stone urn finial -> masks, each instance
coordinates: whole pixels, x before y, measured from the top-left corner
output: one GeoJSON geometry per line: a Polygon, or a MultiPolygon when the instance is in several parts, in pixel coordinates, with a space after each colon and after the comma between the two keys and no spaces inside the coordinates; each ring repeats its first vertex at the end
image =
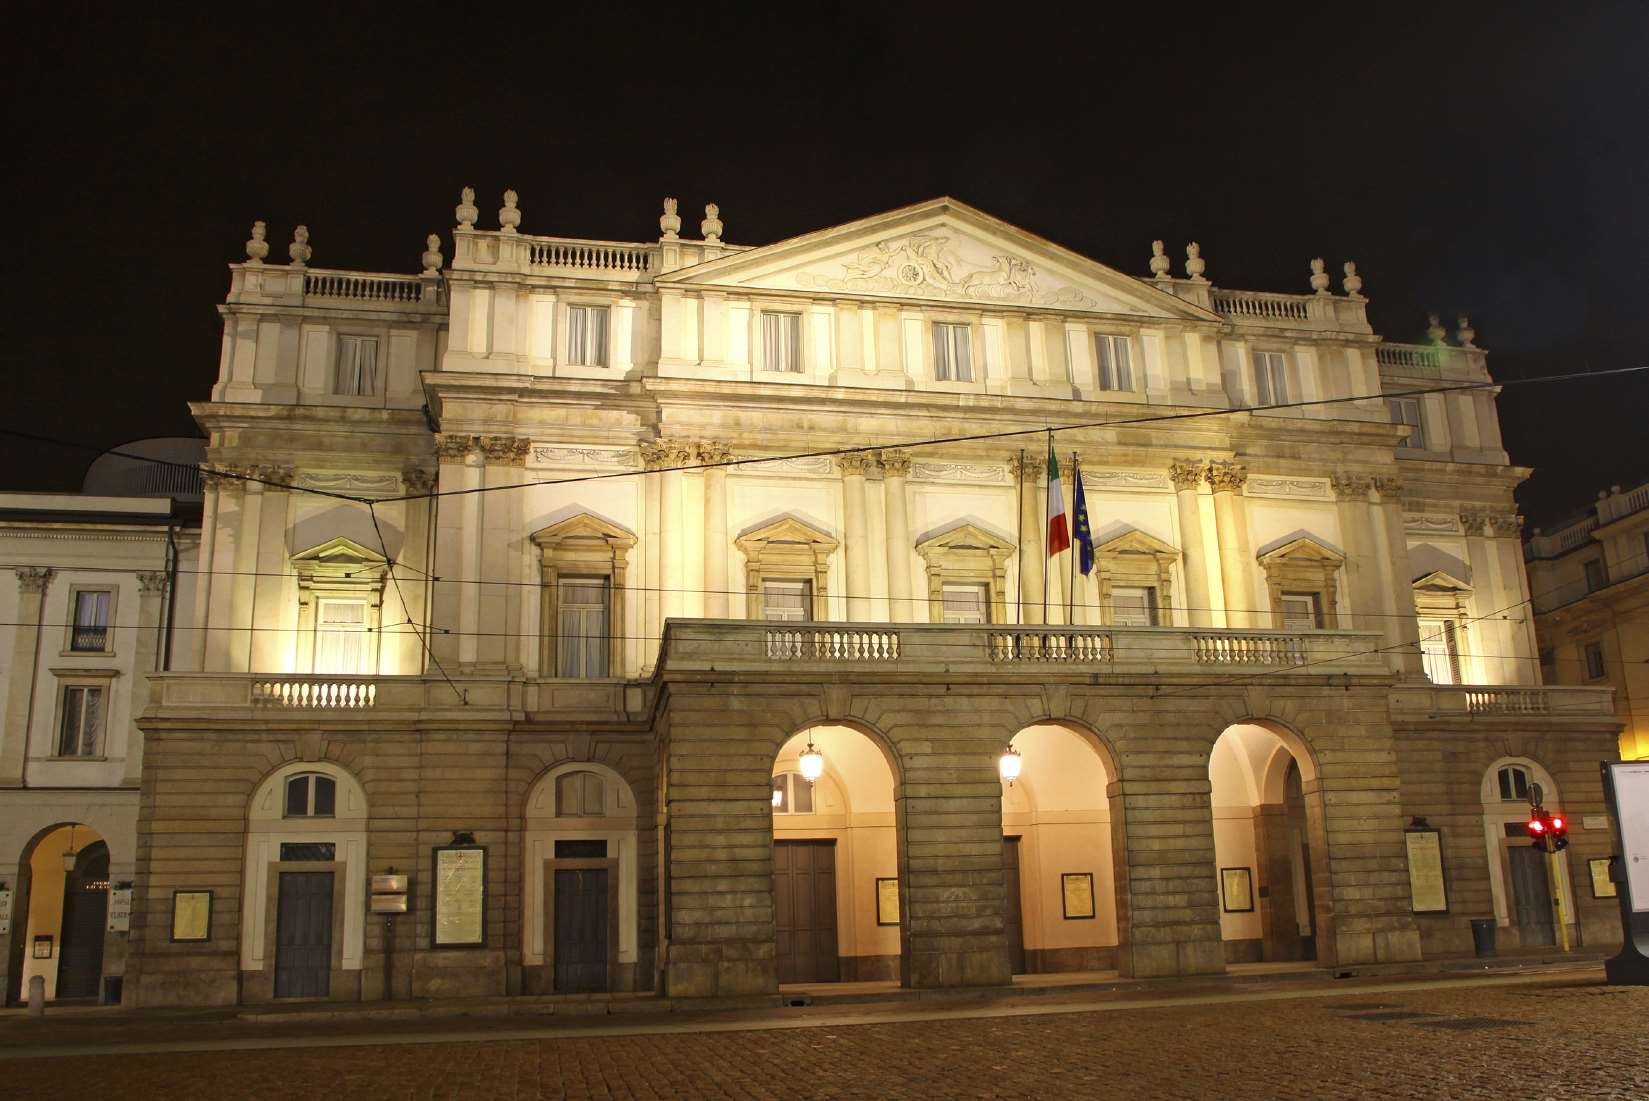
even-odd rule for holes
{"type": "Polygon", "coordinates": [[[307,227],[299,224],[294,231],[294,238],[288,250],[292,266],[299,267],[305,267],[312,256],[312,249],[308,242],[310,236],[307,227]]]}
{"type": "Polygon", "coordinates": [[[266,240],[267,229],[264,220],[257,220],[252,224],[250,237],[245,243],[245,250],[248,264],[261,265],[269,252],[269,246],[266,240]]]}
{"type": "Polygon", "coordinates": [[[518,193],[512,189],[506,189],[503,195],[503,205],[498,212],[498,218],[501,232],[515,234],[523,216],[518,208],[518,193]]]}
{"type": "Polygon", "coordinates": [[[1352,261],[1347,261],[1343,268],[1345,275],[1342,285],[1347,295],[1353,298],[1360,298],[1363,284],[1363,280],[1357,273],[1356,263],[1352,261]]]}
{"type": "Polygon", "coordinates": [[[1165,246],[1163,240],[1155,240],[1151,242],[1152,253],[1149,263],[1149,268],[1154,279],[1165,280],[1171,277],[1171,262],[1164,252],[1165,246]]]}
{"type": "Polygon", "coordinates": [[[1457,320],[1457,338],[1460,346],[1466,348],[1475,348],[1474,342],[1476,334],[1475,330],[1471,325],[1467,314],[1459,314],[1457,320]]]}
{"type": "Polygon", "coordinates": [[[1323,295],[1329,294],[1330,278],[1327,274],[1325,262],[1322,258],[1313,258],[1310,262],[1310,269],[1311,273],[1309,282],[1312,289],[1316,294],[1323,295]]]}
{"type": "Polygon", "coordinates": [[[461,189],[461,202],[453,209],[459,229],[472,229],[479,215],[479,211],[474,202],[475,194],[473,187],[466,186],[461,189]]]}
{"type": "Polygon", "coordinates": [[[723,224],[719,217],[719,206],[713,202],[705,205],[705,217],[701,222],[701,233],[706,243],[720,243],[720,238],[723,228],[723,224]]]}
{"type": "Polygon", "coordinates": [[[1188,277],[1194,281],[1205,282],[1204,275],[1206,268],[1206,261],[1201,258],[1200,243],[1193,241],[1186,246],[1186,254],[1187,258],[1185,268],[1188,277]]]}
{"type": "Polygon", "coordinates": [[[1435,345],[1443,343],[1446,333],[1437,314],[1429,314],[1426,334],[1429,342],[1435,345]]]}
{"type": "Polygon", "coordinates": [[[437,275],[442,266],[444,258],[441,251],[441,238],[436,234],[429,234],[426,239],[426,248],[421,257],[424,268],[423,275],[437,275]]]}
{"type": "Polygon", "coordinates": [[[678,213],[678,203],[675,197],[665,197],[663,201],[663,212],[659,219],[659,225],[661,233],[661,239],[667,241],[674,241],[679,239],[679,231],[681,227],[681,220],[678,213]]]}

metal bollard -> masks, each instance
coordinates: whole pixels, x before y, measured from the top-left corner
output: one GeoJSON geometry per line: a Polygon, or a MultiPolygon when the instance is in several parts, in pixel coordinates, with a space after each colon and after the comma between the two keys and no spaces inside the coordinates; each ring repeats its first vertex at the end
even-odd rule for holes
{"type": "Polygon", "coordinates": [[[44,977],[40,975],[30,976],[28,991],[28,1013],[30,1017],[43,1017],[45,1013],[45,995],[44,991],[45,983],[44,977]]]}

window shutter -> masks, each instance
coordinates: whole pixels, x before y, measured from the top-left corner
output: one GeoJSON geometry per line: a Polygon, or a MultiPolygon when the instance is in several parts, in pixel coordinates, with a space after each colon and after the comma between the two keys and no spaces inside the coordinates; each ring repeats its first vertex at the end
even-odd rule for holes
{"type": "Polygon", "coordinates": [[[987,585],[980,583],[944,584],[941,593],[941,622],[952,624],[983,624],[988,622],[988,608],[987,585]]]}
{"type": "Polygon", "coordinates": [[[1255,384],[1255,405],[1263,406],[1272,404],[1272,399],[1269,375],[1267,368],[1265,353],[1255,352],[1253,356],[1253,372],[1255,384]]]}

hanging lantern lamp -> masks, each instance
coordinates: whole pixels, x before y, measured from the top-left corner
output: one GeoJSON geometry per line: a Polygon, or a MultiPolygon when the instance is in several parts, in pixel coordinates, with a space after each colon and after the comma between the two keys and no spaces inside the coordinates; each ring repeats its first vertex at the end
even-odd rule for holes
{"type": "Polygon", "coordinates": [[[66,873],[73,873],[77,864],[78,854],[74,844],[74,831],[75,827],[71,824],[71,832],[68,846],[62,856],[63,866],[66,873]]]}
{"type": "Polygon", "coordinates": [[[812,785],[822,776],[823,768],[823,757],[810,740],[806,749],[799,757],[799,766],[802,776],[812,785]]]}
{"type": "Polygon", "coordinates": [[[1011,787],[1020,776],[1023,762],[1020,752],[1010,744],[999,758],[999,771],[1002,781],[1011,787]]]}

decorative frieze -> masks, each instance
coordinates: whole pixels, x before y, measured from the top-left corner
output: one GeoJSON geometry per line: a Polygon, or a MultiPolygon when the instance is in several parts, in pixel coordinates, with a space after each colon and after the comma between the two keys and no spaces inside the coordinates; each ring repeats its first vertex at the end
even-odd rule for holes
{"type": "Polygon", "coordinates": [[[911,461],[909,467],[913,480],[923,481],[980,484],[1011,484],[1010,471],[1002,465],[956,462],[952,463],[911,461]]]}
{"type": "Polygon", "coordinates": [[[1407,513],[1404,516],[1404,530],[1411,534],[1462,534],[1463,528],[1460,515],[1441,514],[1407,513]]]}
{"type": "Polygon", "coordinates": [[[388,497],[400,495],[401,490],[401,480],[396,474],[385,472],[306,472],[298,482],[300,488],[351,495],[388,497]]]}
{"type": "Polygon", "coordinates": [[[1073,286],[1046,287],[1036,267],[1023,257],[1001,254],[990,256],[988,265],[971,271],[951,238],[927,231],[884,240],[859,250],[851,261],[840,264],[841,276],[802,273],[797,280],[802,286],[838,291],[855,291],[934,298],[979,300],[1048,307],[1091,308],[1099,303],[1073,286]]]}
{"type": "Polygon", "coordinates": [[[633,469],[640,465],[634,448],[564,447],[544,445],[534,445],[531,451],[532,464],[538,466],[555,466],[559,467],[633,469]]]}
{"type": "Polygon", "coordinates": [[[1120,469],[1092,469],[1084,467],[1080,472],[1085,488],[1096,489],[1140,491],[1161,491],[1169,488],[1171,483],[1165,473],[1160,471],[1120,469]]]}
{"type": "Polygon", "coordinates": [[[1326,478],[1252,475],[1246,482],[1245,492],[1248,497],[1256,497],[1319,500],[1334,500],[1334,493],[1331,487],[1331,480],[1326,478]]]}

